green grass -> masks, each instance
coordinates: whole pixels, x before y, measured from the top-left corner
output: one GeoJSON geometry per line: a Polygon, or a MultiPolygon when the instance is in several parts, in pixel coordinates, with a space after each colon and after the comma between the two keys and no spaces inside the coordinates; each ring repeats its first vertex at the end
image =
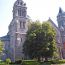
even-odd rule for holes
{"type": "MultiPolygon", "coordinates": [[[[55,64],[60,65],[65,63],[65,60],[54,60],[46,62],[40,62],[33,60],[24,60],[23,59],[22,64],[9,64],[12,65],[52,65],[54,63],[55,64]],[[53,62],[53,63],[52,63],[52,62],[53,62]]],[[[0,65],[7,65],[6,62],[0,61],[0,65]]]]}
{"type": "Polygon", "coordinates": [[[40,65],[40,63],[36,61],[24,61],[23,60],[22,65],[40,65]]]}
{"type": "Polygon", "coordinates": [[[54,64],[65,64],[65,60],[64,59],[62,60],[52,60],[51,62],[54,64]]]}
{"type": "Polygon", "coordinates": [[[45,62],[46,63],[42,62],[44,63],[40,63],[40,65],[51,65],[51,63],[45,62]]]}
{"type": "Polygon", "coordinates": [[[65,60],[53,60],[46,62],[38,62],[34,60],[24,60],[23,63],[23,65],[47,65],[56,64],[60,64],[58,65],[62,64],[65,64],[65,60]]]}

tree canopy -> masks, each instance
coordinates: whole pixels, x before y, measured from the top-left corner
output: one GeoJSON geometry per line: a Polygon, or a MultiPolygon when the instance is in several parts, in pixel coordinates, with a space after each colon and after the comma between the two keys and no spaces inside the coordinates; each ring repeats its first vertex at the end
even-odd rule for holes
{"type": "Polygon", "coordinates": [[[39,58],[44,57],[46,59],[52,57],[53,57],[53,55],[56,50],[56,46],[55,35],[56,35],[55,31],[51,25],[50,22],[49,24],[47,20],[47,22],[43,22],[42,24],[38,21],[34,22],[32,22],[29,29],[27,33],[27,36],[25,37],[27,37],[25,42],[23,46],[23,50],[25,55],[31,58],[36,58],[41,59],[39,58]]]}
{"type": "Polygon", "coordinates": [[[2,41],[0,39],[0,51],[1,53],[4,49],[4,45],[2,41]]]}

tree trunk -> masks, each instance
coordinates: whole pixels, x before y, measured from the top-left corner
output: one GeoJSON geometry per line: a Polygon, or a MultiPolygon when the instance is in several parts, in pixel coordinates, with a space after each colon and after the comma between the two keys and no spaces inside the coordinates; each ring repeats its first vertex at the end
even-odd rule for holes
{"type": "Polygon", "coordinates": [[[48,59],[49,58],[45,57],[45,61],[48,61],[48,59]]]}
{"type": "Polygon", "coordinates": [[[38,57],[38,61],[40,61],[40,57],[38,57]]]}

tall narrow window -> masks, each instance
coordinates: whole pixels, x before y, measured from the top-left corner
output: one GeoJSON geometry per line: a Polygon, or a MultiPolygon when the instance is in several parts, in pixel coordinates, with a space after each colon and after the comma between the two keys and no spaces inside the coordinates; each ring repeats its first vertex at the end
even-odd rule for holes
{"type": "Polygon", "coordinates": [[[21,41],[22,43],[22,39],[21,37],[21,41]]]}
{"type": "Polygon", "coordinates": [[[24,8],[22,11],[22,16],[25,17],[26,17],[26,10],[24,8]]]}
{"type": "Polygon", "coordinates": [[[22,3],[21,1],[20,5],[24,4],[22,3]]]}
{"type": "Polygon", "coordinates": [[[25,22],[23,22],[23,27],[25,30],[25,22]]]}
{"type": "Polygon", "coordinates": [[[21,8],[19,8],[18,11],[18,15],[21,16],[22,14],[21,8]]]}
{"type": "Polygon", "coordinates": [[[20,23],[20,28],[22,28],[21,24],[21,20],[20,23]]]}

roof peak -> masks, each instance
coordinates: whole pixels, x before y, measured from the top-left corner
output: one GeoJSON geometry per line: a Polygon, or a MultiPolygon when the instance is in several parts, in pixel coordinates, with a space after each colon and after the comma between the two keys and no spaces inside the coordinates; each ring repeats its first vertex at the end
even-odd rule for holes
{"type": "Polygon", "coordinates": [[[63,11],[61,7],[59,7],[59,13],[63,13],[63,11]]]}
{"type": "Polygon", "coordinates": [[[25,6],[26,8],[26,3],[22,0],[16,0],[14,4],[14,6],[25,6]]]}

